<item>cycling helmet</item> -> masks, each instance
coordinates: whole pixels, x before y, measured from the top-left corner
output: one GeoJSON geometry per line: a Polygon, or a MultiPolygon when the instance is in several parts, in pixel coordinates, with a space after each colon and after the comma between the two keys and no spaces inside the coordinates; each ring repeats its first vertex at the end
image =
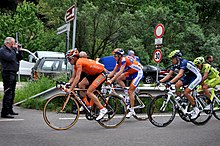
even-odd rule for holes
{"type": "Polygon", "coordinates": [[[124,52],[125,51],[121,48],[117,48],[113,50],[115,51],[112,52],[112,54],[116,54],[121,55],[123,56],[124,52]]]}
{"type": "Polygon", "coordinates": [[[75,49],[71,49],[73,50],[69,50],[66,54],[66,58],[69,58],[70,59],[74,57],[79,57],[79,51],[75,49]]]}
{"type": "Polygon", "coordinates": [[[178,57],[182,57],[182,52],[181,54],[180,50],[175,50],[171,52],[168,56],[169,58],[178,57]]]}
{"type": "Polygon", "coordinates": [[[205,61],[204,57],[198,57],[193,61],[194,65],[198,66],[196,65],[202,65],[205,61]]]}

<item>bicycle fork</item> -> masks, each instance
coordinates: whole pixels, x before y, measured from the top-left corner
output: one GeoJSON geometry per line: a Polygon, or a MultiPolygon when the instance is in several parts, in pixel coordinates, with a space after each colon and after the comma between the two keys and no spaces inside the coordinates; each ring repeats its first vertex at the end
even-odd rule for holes
{"type": "Polygon", "coordinates": [[[160,109],[160,111],[164,112],[167,106],[167,104],[169,101],[171,97],[171,95],[170,94],[166,94],[168,95],[166,99],[164,100],[162,105],[160,109]]]}

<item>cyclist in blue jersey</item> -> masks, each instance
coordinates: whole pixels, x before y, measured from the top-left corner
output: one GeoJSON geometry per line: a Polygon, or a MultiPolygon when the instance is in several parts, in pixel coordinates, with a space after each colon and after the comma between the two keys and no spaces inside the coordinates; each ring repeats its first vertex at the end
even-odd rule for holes
{"type": "Polygon", "coordinates": [[[191,61],[186,60],[182,58],[182,53],[179,51],[181,50],[175,50],[171,52],[168,57],[172,59],[172,65],[169,74],[167,74],[164,78],[157,82],[157,84],[167,81],[173,74],[176,69],[178,70],[178,73],[173,79],[166,83],[166,84],[168,87],[175,83],[176,92],[177,96],[176,98],[178,99],[179,98],[180,100],[181,92],[180,87],[187,85],[187,89],[186,87],[183,93],[184,95],[184,96],[188,98],[193,107],[193,111],[191,115],[191,119],[196,119],[199,113],[199,109],[196,107],[194,99],[190,94],[193,89],[202,81],[202,77],[199,70],[194,65],[191,61]]]}

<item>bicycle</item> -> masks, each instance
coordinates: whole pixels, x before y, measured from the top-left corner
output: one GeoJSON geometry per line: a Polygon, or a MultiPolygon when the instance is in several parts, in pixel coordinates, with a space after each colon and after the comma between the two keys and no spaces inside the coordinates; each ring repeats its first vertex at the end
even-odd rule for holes
{"type": "MultiPolygon", "coordinates": [[[[79,103],[84,107],[86,118],[89,120],[94,120],[98,115],[99,108],[94,105],[93,107],[87,107],[83,101],[80,98],[78,94],[79,91],[86,91],[86,89],[84,89],[74,88],[74,92],[68,93],[61,93],[54,95],[48,99],[46,103],[45,104],[43,111],[43,117],[47,125],[52,128],[56,130],[66,130],[70,128],[75,125],[78,120],[80,115],[79,104],[79,103]]],[[[97,121],[100,125],[106,128],[116,128],[122,124],[125,119],[127,109],[124,100],[119,96],[115,94],[108,94],[104,96],[103,95],[100,91],[96,90],[95,93],[104,107],[108,109],[107,113],[101,120],[97,121]]],[[[65,84],[66,83],[60,82],[56,82],[56,87],[62,90],[63,91],[65,84]]]]}
{"type": "Polygon", "coordinates": [[[209,110],[204,110],[204,109],[207,105],[206,101],[207,97],[203,95],[198,95],[196,91],[197,90],[193,90],[192,94],[195,100],[196,104],[196,106],[200,109],[200,113],[197,118],[197,119],[192,120],[191,117],[192,106],[188,102],[186,99],[178,100],[175,98],[175,90],[172,86],[170,87],[160,91],[165,91],[165,93],[157,96],[150,102],[147,112],[148,113],[149,121],[154,125],[158,127],[164,127],[168,125],[174,120],[176,113],[177,112],[178,112],[180,117],[185,121],[189,122],[190,121],[197,125],[202,125],[208,122],[212,115],[212,107],[211,105],[209,110]],[[205,118],[201,120],[197,120],[203,115],[205,115],[205,118]]]}
{"type": "MultiPolygon", "coordinates": [[[[136,114],[135,116],[132,116],[136,119],[140,121],[143,121],[148,119],[147,111],[147,107],[149,103],[153,98],[153,96],[149,93],[145,91],[139,92],[139,91],[137,88],[136,91],[134,93],[135,102],[134,105],[134,110],[136,114]]],[[[129,96],[124,93],[124,90],[128,90],[130,88],[126,87],[125,89],[121,87],[117,87],[113,86],[111,88],[107,87],[102,87],[102,90],[104,93],[108,91],[108,90],[112,90],[115,94],[117,94],[124,99],[125,103],[126,102],[126,98],[130,98],[125,96],[129,96]]],[[[126,103],[127,109],[129,108],[130,104],[128,103],[126,103]]]]}
{"type": "Polygon", "coordinates": [[[213,114],[216,119],[220,120],[220,94],[219,93],[215,94],[216,91],[217,93],[218,89],[216,88],[210,88],[208,89],[211,94],[211,100],[210,98],[213,108],[213,114]]]}

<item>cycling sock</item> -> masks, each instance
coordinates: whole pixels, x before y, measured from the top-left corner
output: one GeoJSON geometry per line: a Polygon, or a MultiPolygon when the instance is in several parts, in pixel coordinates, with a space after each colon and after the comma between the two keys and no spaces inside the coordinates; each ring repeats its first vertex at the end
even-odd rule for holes
{"type": "Polygon", "coordinates": [[[87,106],[89,106],[89,101],[88,103],[87,97],[85,97],[82,99],[83,101],[86,105],[87,106]]]}
{"type": "Polygon", "coordinates": [[[134,112],[134,107],[131,107],[129,110],[132,112],[134,112]]]}
{"type": "Polygon", "coordinates": [[[89,105],[92,106],[94,105],[94,103],[91,98],[89,105]]]}

